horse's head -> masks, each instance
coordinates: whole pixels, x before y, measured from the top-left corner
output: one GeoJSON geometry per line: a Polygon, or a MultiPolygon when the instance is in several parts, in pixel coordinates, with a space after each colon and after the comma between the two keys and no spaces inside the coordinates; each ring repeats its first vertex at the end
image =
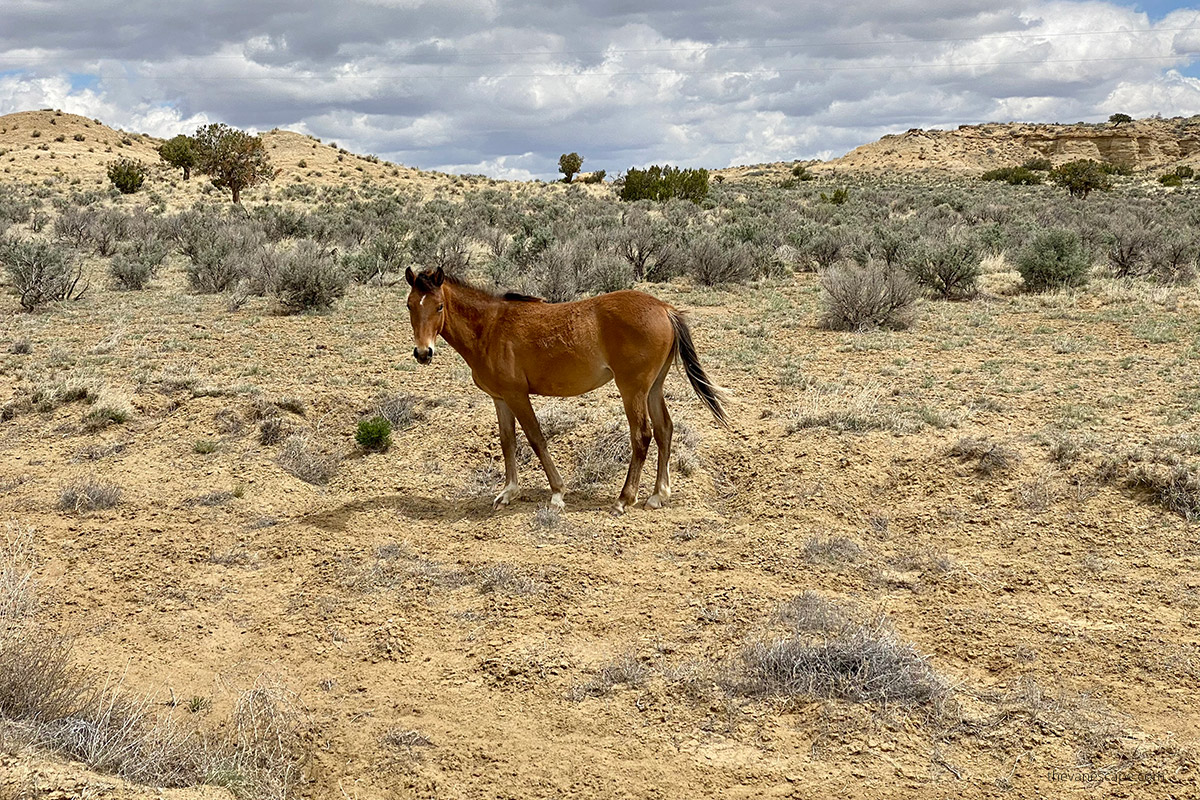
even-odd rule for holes
{"type": "Polygon", "coordinates": [[[406,279],[411,287],[407,300],[407,304],[414,333],[415,346],[413,352],[414,356],[419,363],[426,364],[430,362],[435,352],[435,342],[443,327],[445,318],[443,292],[444,270],[440,267],[435,270],[415,274],[411,268],[406,269],[406,279]]]}

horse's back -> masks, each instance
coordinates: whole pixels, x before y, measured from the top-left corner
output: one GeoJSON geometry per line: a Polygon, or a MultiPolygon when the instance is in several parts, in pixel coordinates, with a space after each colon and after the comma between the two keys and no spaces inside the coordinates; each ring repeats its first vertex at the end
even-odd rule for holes
{"type": "Polygon", "coordinates": [[[669,316],[670,306],[648,294],[632,290],[623,290],[565,303],[513,303],[506,310],[506,322],[501,324],[511,345],[511,353],[528,379],[531,391],[540,394],[573,395],[588,391],[613,377],[621,384],[628,375],[657,374],[674,350],[674,333],[669,316]]]}

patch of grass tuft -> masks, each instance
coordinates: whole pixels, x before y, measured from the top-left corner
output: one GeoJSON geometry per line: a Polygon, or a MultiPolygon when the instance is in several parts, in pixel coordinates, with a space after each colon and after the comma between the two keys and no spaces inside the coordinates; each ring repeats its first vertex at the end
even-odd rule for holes
{"type": "Polygon", "coordinates": [[[122,491],[119,486],[102,482],[92,478],[71,483],[63,487],[60,493],[58,509],[65,512],[80,513],[111,508],[119,503],[122,491]]]}
{"type": "Polygon", "coordinates": [[[381,415],[367,419],[359,420],[357,427],[355,437],[358,446],[362,449],[369,452],[385,452],[391,445],[392,423],[385,417],[381,415]]]}

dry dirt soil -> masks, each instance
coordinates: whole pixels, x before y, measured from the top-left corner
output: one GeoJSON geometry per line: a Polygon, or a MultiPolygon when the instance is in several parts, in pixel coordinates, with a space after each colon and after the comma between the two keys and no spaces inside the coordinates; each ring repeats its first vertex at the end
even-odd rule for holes
{"type": "MultiPolygon", "coordinates": [[[[108,290],[100,262],[91,264],[93,288],[82,300],[24,314],[11,294],[0,298],[0,401],[19,401],[46,387],[82,381],[129,418],[94,431],[78,401],[0,421],[0,517],[34,529],[45,624],[72,634],[80,659],[148,695],[167,714],[225,715],[238,691],[267,683],[289,696],[312,751],[298,793],[318,798],[749,797],[1194,797],[1200,718],[1200,546],[1197,527],[1127,481],[1131,466],[1194,446],[1200,431],[1200,299],[1195,288],[1153,289],[1097,280],[1086,290],[1031,297],[1009,293],[1016,279],[1003,263],[990,263],[983,296],[969,303],[927,303],[914,330],[854,334],[818,330],[819,282],[812,274],[724,292],[677,283],[642,287],[690,313],[700,354],[714,378],[734,391],[732,432],[716,427],[676,370],[667,387],[681,451],[670,508],[609,516],[624,466],[607,456],[624,429],[616,390],[538,404],[555,431],[550,446],[569,485],[566,512],[552,515],[544,475],[525,450],[522,499],[500,512],[490,508],[502,469],[493,407],[448,347],[427,368],[415,365],[401,286],[357,287],[328,315],[284,315],[259,297],[231,312],[224,297],[189,295],[177,256],[146,292],[108,290]],[[937,709],[747,691],[746,648],[779,634],[780,609],[807,591],[858,618],[881,616],[953,689],[937,709]],[[264,418],[328,453],[335,470],[325,485],[310,484],[283,469],[284,440],[263,444],[264,418]],[[355,446],[355,423],[389,401],[417,412],[384,453],[364,453],[355,446]],[[80,480],[121,488],[120,502],[109,510],[60,510],[63,489],[80,480]]],[[[152,797],[162,793],[21,748],[0,754],[0,787],[11,797],[152,797]]],[[[211,786],[171,796],[225,796],[211,786]]]]}

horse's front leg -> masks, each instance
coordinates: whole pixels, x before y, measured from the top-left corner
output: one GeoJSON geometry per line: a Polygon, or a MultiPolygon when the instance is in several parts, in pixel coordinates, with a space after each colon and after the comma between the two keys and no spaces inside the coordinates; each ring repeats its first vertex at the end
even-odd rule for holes
{"type": "Polygon", "coordinates": [[[541,462],[550,484],[552,495],[550,502],[552,506],[561,509],[565,507],[563,496],[563,482],[550,456],[547,445],[528,395],[516,395],[505,398],[512,413],[520,423],[528,441],[541,462]]]}
{"type": "Polygon", "coordinates": [[[519,491],[516,452],[516,442],[515,419],[513,412],[505,402],[498,398],[494,399],[499,425],[500,437],[505,466],[506,481],[503,489],[494,501],[493,508],[498,509],[509,504],[519,491]]]}

